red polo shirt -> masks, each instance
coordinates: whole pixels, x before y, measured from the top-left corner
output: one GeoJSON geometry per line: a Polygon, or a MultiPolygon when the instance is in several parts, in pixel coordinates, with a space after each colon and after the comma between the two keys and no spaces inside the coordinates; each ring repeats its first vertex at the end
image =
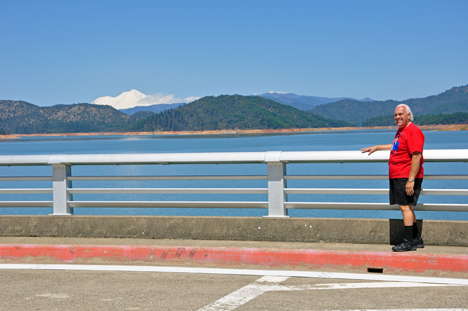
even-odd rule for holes
{"type": "MultiPolygon", "coordinates": [[[[410,125],[398,130],[393,141],[389,162],[389,178],[393,179],[396,178],[408,178],[410,173],[412,156],[413,153],[418,151],[422,153],[424,144],[425,138],[421,130],[415,125],[412,122],[410,125]]],[[[424,169],[423,168],[424,159],[421,157],[420,168],[415,178],[423,178],[424,169]]]]}

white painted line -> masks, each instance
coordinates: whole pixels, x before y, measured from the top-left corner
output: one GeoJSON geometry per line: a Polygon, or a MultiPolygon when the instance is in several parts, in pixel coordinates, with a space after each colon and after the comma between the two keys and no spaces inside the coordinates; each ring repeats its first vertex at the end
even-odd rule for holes
{"type": "Polygon", "coordinates": [[[156,272],[179,273],[208,274],[241,275],[266,276],[276,276],[293,277],[337,279],[380,281],[423,283],[445,284],[464,285],[468,285],[468,279],[444,278],[431,277],[403,276],[379,274],[363,274],[299,271],[275,270],[260,270],[238,269],[202,268],[175,267],[157,266],[133,266],[111,265],[89,265],[55,264],[45,265],[47,264],[0,264],[0,269],[27,270],[63,270],[86,271],[115,271],[138,272],[156,272]]]}
{"type": "Polygon", "coordinates": [[[395,282],[352,283],[337,283],[321,284],[298,286],[291,286],[279,285],[279,283],[285,281],[288,277],[281,277],[265,276],[252,283],[243,287],[236,291],[202,308],[196,311],[228,311],[233,310],[242,305],[250,301],[266,292],[273,291],[292,291],[315,290],[330,290],[353,289],[384,288],[422,287],[449,286],[456,286],[458,285],[443,284],[421,283],[395,282]]]}
{"type": "Polygon", "coordinates": [[[270,288],[289,278],[286,277],[264,276],[255,282],[243,287],[236,291],[198,310],[199,311],[221,311],[219,310],[228,311],[233,310],[242,305],[262,294],[270,288]],[[267,282],[271,284],[266,285],[260,284],[267,282]]]}
{"type": "Polygon", "coordinates": [[[457,284],[445,284],[423,283],[399,282],[373,282],[371,283],[337,283],[317,284],[313,285],[291,286],[279,286],[274,289],[276,291],[292,291],[315,290],[326,290],[349,289],[364,289],[373,288],[371,289],[380,288],[399,288],[422,287],[429,287],[452,286],[461,286],[457,284]]]}

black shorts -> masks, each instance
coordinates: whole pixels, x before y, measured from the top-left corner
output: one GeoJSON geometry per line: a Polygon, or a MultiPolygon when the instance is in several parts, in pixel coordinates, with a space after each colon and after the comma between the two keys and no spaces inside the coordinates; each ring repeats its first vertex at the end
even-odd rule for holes
{"type": "Polygon", "coordinates": [[[416,206],[421,191],[421,187],[423,179],[421,178],[416,178],[414,184],[414,193],[412,196],[408,196],[405,190],[405,186],[409,178],[399,178],[395,179],[390,179],[390,191],[389,195],[390,199],[390,206],[395,204],[400,205],[409,205],[416,206]]]}

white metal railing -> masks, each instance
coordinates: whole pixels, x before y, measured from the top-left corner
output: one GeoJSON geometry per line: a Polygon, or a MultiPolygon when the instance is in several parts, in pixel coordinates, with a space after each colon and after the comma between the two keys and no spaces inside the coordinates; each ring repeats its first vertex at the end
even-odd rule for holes
{"type": "MultiPolygon", "coordinates": [[[[338,209],[367,210],[395,210],[399,207],[381,203],[298,202],[289,202],[285,197],[290,194],[339,194],[382,195],[388,194],[388,189],[306,188],[287,188],[286,180],[377,180],[388,179],[387,175],[285,175],[285,166],[290,163],[345,163],[388,162],[389,152],[381,151],[369,156],[358,151],[289,152],[271,151],[269,152],[200,153],[134,154],[31,155],[0,156],[0,166],[52,166],[52,176],[16,177],[0,177],[0,181],[52,181],[52,188],[0,189],[0,194],[52,194],[53,201],[0,201],[0,207],[53,207],[53,215],[73,215],[73,208],[92,207],[156,207],[197,208],[268,208],[268,217],[287,217],[287,209],[338,209]],[[247,163],[263,163],[268,165],[267,175],[189,176],[72,176],[70,167],[81,165],[158,165],[181,164],[244,164],[247,163]],[[266,180],[268,188],[72,188],[72,181],[106,181],[217,180],[266,180]],[[79,201],[73,200],[72,194],[123,194],[268,194],[268,201],[79,201]]],[[[468,162],[468,148],[454,150],[424,150],[425,162],[468,162]]],[[[436,211],[468,211],[468,204],[420,204],[417,210],[436,211]]],[[[420,195],[447,195],[468,196],[468,189],[423,189],[420,195]]],[[[424,180],[468,180],[468,175],[427,175],[424,180]]]]}

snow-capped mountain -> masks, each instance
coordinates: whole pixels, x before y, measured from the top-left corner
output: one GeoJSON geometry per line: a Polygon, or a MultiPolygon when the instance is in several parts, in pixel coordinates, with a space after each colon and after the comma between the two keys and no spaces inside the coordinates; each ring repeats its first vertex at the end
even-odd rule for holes
{"type": "Polygon", "coordinates": [[[93,101],[92,104],[101,105],[109,105],[118,110],[131,108],[139,106],[149,106],[161,104],[172,104],[187,103],[195,100],[199,98],[193,97],[189,97],[184,99],[176,98],[173,94],[157,93],[150,95],[146,95],[142,93],[137,90],[133,89],[132,91],[124,92],[118,96],[114,97],[108,96],[100,97],[93,101]]]}

